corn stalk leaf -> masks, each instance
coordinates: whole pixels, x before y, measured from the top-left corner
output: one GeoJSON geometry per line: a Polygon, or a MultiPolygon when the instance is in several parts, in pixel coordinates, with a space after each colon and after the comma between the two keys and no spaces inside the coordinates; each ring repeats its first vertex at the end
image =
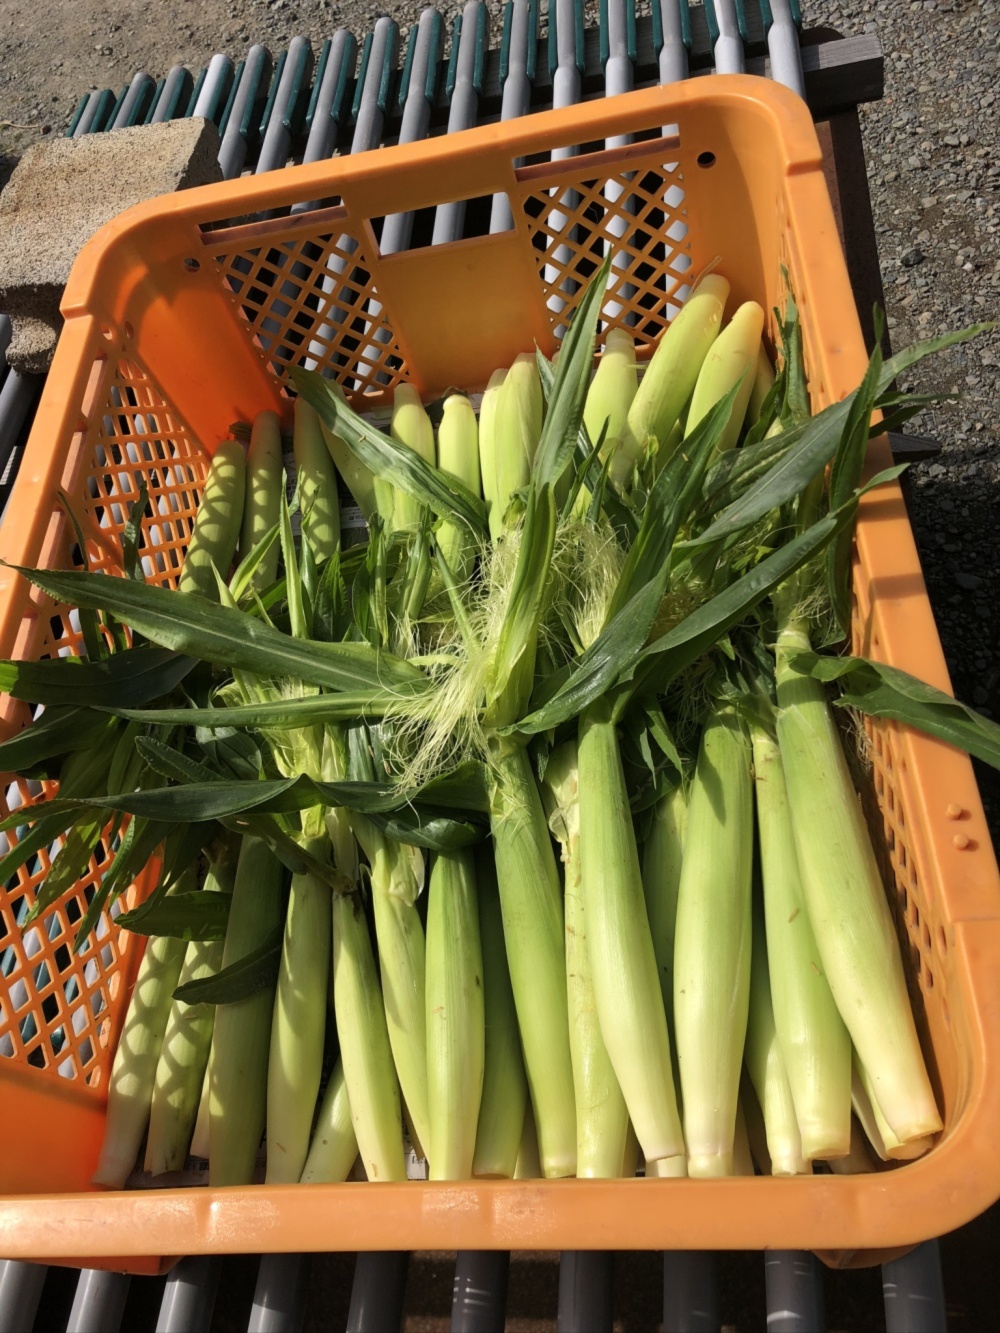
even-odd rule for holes
{"type": "MultiPolygon", "coordinates": [[[[112,699],[121,707],[137,707],[167,694],[195,667],[196,659],[159,647],[131,648],[100,661],[71,658],[54,658],[37,661],[0,661],[0,691],[27,702],[51,705],[62,704],[97,708],[112,699]]],[[[124,584],[124,580],[116,579],[108,581],[124,584]]]]}
{"type": "MultiPolygon", "coordinates": [[[[853,398],[843,433],[831,467],[828,492],[830,509],[835,509],[847,501],[859,483],[868,445],[869,429],[883,360],[879,340],[881,331],[877,328],[875,346],[863,381],[853,398]]],[[[839,533],[827,549],[824,556],[826,589],[839,634],[844,637],[850,628],[852,530],[848,528],[839,533]]]]}
{"type": "Polygon", "coordinates": [[[897,377],[928,356],[955,345],[968,341],[982,333],[994,330],[998,325],[994,322],[983,322],[917,342],[888,358],[884,363],[879,379],[879,394],[886,392],[897,377]]]}
{"type": "Polygon", "coordinates": [[[684,549],[693,549],[724,541],[737,535],[788,501],[798,496],[832,459],[839,445],[855,393],[832,405],[801,425],[795,447],[787,451],[738,499],[730,505],[699,535],[681,544],[684,549]]]}
{"type": "Polygon", "coordinates": [[[277,980],[282,946],[283,925],[274,927],[258,947],[212,976],[187,983],[174,991],[173,998],[189,1004],[202,1003],[217,1004],[236,1003],[274,986],[277,980]]]}
{"type": "Polygon", "coordinates": [[[87,749],[105,734],[106,728],[102,725],[100,712],[70,706],[58,705],[49,708],[26,728],[0,745],[0,772],[25,774],[30,770],[68,753],[87,749]]]}
{"type": "Polygon", "coordinates": [[[290,677],[334,689],[394,688],[410,694],[426,686],[425,678],[417,668],[386,653],[375,653],[368,644],[300,641],[240,611],[196,596],[154,586],[140,585],[104,574],[18,569],[27,579],[58,599],[72,605],[90,606],[113,614],[137,632],[162,647],[230,669],[237,668],[268,677],[290,677]]]}
{"type": "Polygon", "coordinates": [[[824,517],[769,556],[689,615],[666,634],[644,648],[632,664],[623,664],[621,683],[614,709],[615,721],[620,719],[628,702],[638,693],[661,693],[677,675],[711,648],[751,610],[800,567],[815,556],[844,527],[853,523],[857,502],[852,500],[847,506],[824,517]]]}
{"type": "Polygon", "coordinates": [[[354,455],[377,477],[391,481],[392,485],[431,510],[437,515],[455,519],[468,525],[480,538],[488,534],[487,510],[484,502],[459,480],[430,465],[412,449],[384,434],[357,414],[345,401],[341,400],[321,374],[298,367],[289,367],[287,374],[301,395],[317,412],[328,429],[346,443],[354,455]]]}
{"type": "Polygon", "coordinates": [[[145,583],[145,577],[139,553],[139,544],[141,537],[141,520],[148,504],[148,490],[145,478],[139,482],[139,494],[137,500],[130,506],[126,523],[122,535],[123,568],[127,577],[135,581],[145,583]]]}
{"type": "Polygon", "coordinates": [[[242,727],[280,729],[296,729],[314,723],[350,723],[365,717],[380,717],[398,697],[390,691],[346,691],[277,701],[205,708],[123,709],[109,706],[104,710],[117,716],[153,725],[189,725],[207,728],[223,728],[242,727]]]}
{"type": "Polygon", "coordinates": [[[802,651],[792,656],[791,663],[797,670],[825,683],[837,683],[841,692],[835,703],[842,707],[852,707],[863,713],[900,722],[948,743],[996,768],[1000,768],[1000,726],[947,694],[899,669],[879,662],[857,657],[828,657],[802,651]]]}
{"type": "Polygon", "coordinates": [[[217,940],[224,939],[231,905],[231,894],[219,892],[204,892],[200,890],[165,896],[157,902],[145,904],[118,917],[116,924],[132,932],[146,936],[166,936],[190,941],[217,940]]]}
{"type": "Polygon", "coordinates": [[[563,339],[557,369],[550,388],[541,436],[534,457],[517,565],[494,661],[489,689],[487,725],[504,727],[516,721],[526,706],[531,693],[539,627],[554,544],[558,513],[554,490],[577,445],[593,361],[596,326],[612,262],[610,253],[589,285],[563,339]]]}

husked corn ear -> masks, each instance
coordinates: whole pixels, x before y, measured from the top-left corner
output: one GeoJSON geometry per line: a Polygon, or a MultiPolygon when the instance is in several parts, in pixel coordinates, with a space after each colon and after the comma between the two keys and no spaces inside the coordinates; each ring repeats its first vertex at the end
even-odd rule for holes
{"type": "MultiPolygon", "coordinates": [[[[360,461],[342,438],[321,422],[321,430],[325,445],[335,465],[337,473],[342,477],[367,522],[378,509],[376,497],[376,482],[370,470],[360,461]]],[[[329,382],[330,391],[340,400],[346,399],[343,390],[335,382],[329,382]]]]}
{"type": "Polygon", "coordinates": [[[757,420],[760,415],[765,399],[775,383],[775,373],[763,341],[758,350],[753,382],[745,418],[751,424],[757,420]]]}

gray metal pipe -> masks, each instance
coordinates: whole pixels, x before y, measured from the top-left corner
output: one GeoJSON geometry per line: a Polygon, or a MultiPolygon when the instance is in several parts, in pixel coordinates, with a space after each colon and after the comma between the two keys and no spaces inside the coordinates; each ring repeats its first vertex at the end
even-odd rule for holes
{"type": "Polygon", "coordinates": [[[287,1254],[263,1255],[260,1262],[247,1333],[299,1333],[303,1325],[309,1275],[309,1256],[304,1254],[287,1254]]]}
{"type": "Polygon", "coordinates": [[[882,1270],[886,1325],[886,1333],[942,1333],[947,1327],[947,1321],[939,1245],[936,1239],[920,1245],[906,1255],[883,1265],[882,1270]]]}
{"type": "Polygon", "coordinates": [[[80,1274],[69,1319],[65,1333],[116,1333],[120,1327],[131,1280],[130,1275],[102,1270],[84,1269],[80,1274]]]}
{"type": "Polygon", "coordinates": [[[799,1251],[771,1251],[764,1254],[768,1333],[825,1333],[825,1318],[821,1266],[812,1253],[799,1251]]]}
{"type": "Polygon", "coordinates": [[[450,1327],[451,1333],[503,1333],[505,1325],[506,1302],[510,1260],[509,1251],[465,1251],[458,1254],[455,1269],[450,1327]]]}
{"type": "Polygon", "coordinates": [[[718,1292],[717,1255],[709,1251],[674,1251],[664,1253],[664,1302],[663,1333],[719,1333],[720,1313],[718,1292]]]}
{"type": "MultiPolygon", "coordinates": [[[[457,23],[461,25],[457,34],[458,48],[454,55],[455,81],[451,97],[447,130],[451,134],[476,125],[484,62],[489,42],[489,13],[481,0],[468,0],[457,23]]],[[[462,233],[465,215],[465,200],[442,204],[436,209],[431,242],[436,245],[459,239],[462,233]]]]}
{"type": "Polygon", "coordinates": [[[156,1333],[208,1333],[211,1326],[221,1268],[221,1259],[215,1256],[193,1256],[181,1260],[167,1277],[156,1325],[156,1333]]]}
{"type": "Polygon", "coordinates": [[[347,1324],[347,1333],[393,1333],[400,1328],[402,1321],[409,1256],[409,1252],[361,1252],[357,1257],[347,1324]]]}
{"type": "Polygon", "coordinates": [[[609,1251],[567,1251],[562,1253],[560,1263],[557,1333],[611,1333],[613,1322],[614,1254],[609,1251]]]}
{"type": "Polygon", "coordinates": [[[5,1333],[31,1333],[48,1269],[45,1265],[6,1260],[0,1262],[0,1328],[5,1333]]]}

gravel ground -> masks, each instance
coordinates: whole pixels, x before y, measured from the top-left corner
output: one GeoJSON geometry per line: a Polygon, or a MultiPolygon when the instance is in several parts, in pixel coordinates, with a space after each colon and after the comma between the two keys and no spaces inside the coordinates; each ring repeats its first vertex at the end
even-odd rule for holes
{"type": "MultiPolygon", "coordinates": [[[[847,35],[876,30],[886,52],[886,95],[882,102],[862,108],[862,124],[892,341],[898,349],[914,339],[999,315],[1000,249],[997,244],[1000,155],[997,91],[1000,68],[1000,0],[802,0],[809,26],[832,26],[847,35]]],[[[299,32],[319,42],[341,24],[361,37],[383,9],[371,0],[324,0],[299,6],[295,0],[176,0],[173,5],[106,0],[6,0],[0,22],[0,181],[3,153],[14,154],[47,126],[59,133],[81,93],[91,87],[120,87],[138,67],[160,77],[174,62],[199,67],[218,49],[238,58],[255,39],[278,49],[299,32]]],[[[924,415],[909,428],[941,443],[941,457],[910,469],[909,503],[925,574],[957,695],[1000,721],[1000,436],[995,411],[1000,338],[996,332],[942,356],[920,374],[924,386],[961,390],[961,402],[924,415]]],[[[953,1328],[983,1328],[993,1322],[989,1275],[995,1266],[996,1218],[990,1214],[945,1243],[946,1277],[953,1328]]],[[[855,1306],[862,1277],[828,1279],[829,1314],[841,1328],[866,1329],[877,1300],[877,1285],[855,1306]]],[[[1000,777],[982,770],[979,775],[996,845],[1000,847],[1000,777]]],[[[393,3],[391,10],[404,29],[419,13],[420,5],[393,3]]],[[[459,5],[440,5],[449,22],[459,5]]],[[[747,1328],[743,1309],[729,1316],[747,1328]]],[[[751,1281],[750,1269],[736,1279],[740,1286],[751,1281]]]]}

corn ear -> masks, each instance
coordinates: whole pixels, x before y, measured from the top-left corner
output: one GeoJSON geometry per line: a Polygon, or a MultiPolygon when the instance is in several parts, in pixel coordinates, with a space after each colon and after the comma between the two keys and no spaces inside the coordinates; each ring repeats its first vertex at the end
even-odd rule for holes
{"type": "MultiPolygon", "coordinates": [[[[174,999],[172,1004],[156,1070],[144,1168],[154,1175],[182,1169],[186,1160],[202,1098],[215,1018],[215,1006],[205,1002],[190,1004],[174,999]]],[[[190,942],[186,948],[177,987],[217,974],[222,965],[224,940],[190,942]]],[[[232,893],[236,857],[228,851],[211,861],[202,891],[232,893]]]]}
{"type": "Polygon", "coordinates": [[[320,427],[318,413],[300,396],[295,403],[293,446],[296,466],[296,478],[303,534],[307,538],[317,565],[322,565],[340,549],[340,524],[339,499],[336,473],[320,427]]]}
{"type": "MultiPolygon", "coordinates": [[[[470,401],[464,394],[454,393],[445,400],[441,422],[438,429],[438,466],[441,471],[458,478],[476,495],[481,494],[478,428],[475,412],[470,401]]],[[[449,520],[442,523],[437,540],[449,568],[458,582],[466,582],[471,575],[475,559],[475,538],[467,526],[459,521],[449,520]]]]}
{"type": "Polygon", "coordinates": [[[213,567],[225,579],[239,542],[245,502],[246,466],[244,450],[237,441],[227,440],[221,443],[213,454],[204,490],[186,552],[178,586],[179,592],[194,593],[212,600],[218,600],[217,586],[213,567]]]}
{"type": "Polygon", "coordinates": [[[210,1147],[209,1131],[211,1074],[211,1045],[208,1059],[203,1077],[195,1122],[189,1150],[191,1156],[206,1161],[208,1160],[210,1147]]]}
{"type": "MultiPolygon", "coordinates": [[[[217,1005],[210,1062],[211,1076],[209,1112],[209,1178],[212,1188],[251,1183],[265,1126],[269,1046],[274,990],[271,985],[240,1001],[217,1005]]],[[[283,867],[264,842],[245,836],[239,854],[223,956],[223,967],[229,967],[258,948],[281,927],[283,867]]]]}
{"type": "Polygon", "coordinates": [[[365,917],[358,893],[333,897],[333,966],[336,1022],[345,1078],[359,1151],[369,1182],[401,1181],[406,1179],[399,1093],[386,1024],[386,1017],[365,917]]]}
{"type": "Polygon", "coordinates": [[[582,715],[578,728],[579,798],[581,886],[594,997],[604,1043],[645,1157],[652,1160],[682,1154],[684,1147],[673,1079],[669,1037],[645,903],[637,848],[615,726],[604,703],[597,703],[582,715]]]}
{"type": "Polygon", "coordinates": [[[562,890],[545,816],[527,752],[519,747],[498,745],[491,768],[490,813],[508,963],[544,1175],[552,1177],[576,1174],[576,1136],[573,1079],[569,1038],[562,890]]]}
{"type": "Polygon", "coordinates": [[[729,283],[719,275],[709,274],[697,284],[660,339],[648,364],[628,413],[627,424],[615,456],[612,478],[621,488],[628,488],[634,468],[645,452],[664,454],[671,430],[692,393],[704,360],[720,331],[724,309],[729,293],[729,283]]]}
{"type": "Polygon", "coordinates": [[[426,1010],[429,1130],[428,1154],[429,1180],[462,1180],[471,1177],[484,1073],[485,1023],[483,997],[483,971],[475,871],[470,851],[438,853],[431,869],[427,914],[426,1010]]]}
{"type": "MultiPolygon", "coordinates": [[[[367,522],[378,510],[376,499],[375,480],[369,468],[361,462],[342,438],[321,422],[321,430],[324,442],[339,475],[344,481],[367,522]]],[[[341,401],[347,401],[342,389],[336,382],[328,381],[328,389],[341,401]]]]}
{"type": "Polygon", "coordinates": [[[751,425],[759,418],[765,400],[775,382],[775,373],[763,342],[762,341],[758,349],[753,382],[747,407],[746,418],[751,425]]]}
{"type": "Polygon", "coordinates": [[[733,1146],[741,1067],[748,1012],[751,951],[752,788],[750,747],[734,711],[721,707],[712,714],[703,732],[697,765],[689,796],[688,821],[677,908],[674,962],[674,1013],[689,1174],[696,1177],[727,1175],[733,1173],[733,1146]]]}
{"type": "Polygon", "coordinates": [[[857,1113],[864,1123],[872,1145],[884,1160],[914,1160],[925,1154],[933,1145],[933,1136],[920,1136],[901,1143],[888,1123],[877,1100],[874,1081],[855,1051],[854,1058],[854,1071],[860,1087],[859,1093],[852,1088],[852,1102],[857,1113]]]}
{"type": "Polygon", "coordinates": [[[801,1135],[803,1155],[809,1160],[838,1158],[849,1149],[850,1123],[851,1043],[825,976],[806,907],[781,755],[777,741],[757,725],[752,728],[756,804],[773,1018],[801,1135]]]}
{"type": "Polygon", "coordinates": [[[532,462],[541,434],[543,419],[543,396],[534,354],[519,355],[508,371],[499,392],[495,410],[492,454],[494,471],[493,502],[490,511],[490,529],[492,540],[497,541],[503,532],[506,515],[515,492],[526,488],[530,480],[532,462]]]}
{"type": "Polygon", "coordinates": [[[634,340],[628,330],[612,328],[607,331],[605,345],[587,394],[584,410],[584,423],[591,443],[596,445],[604,431],[604,441],[601,451],[602,460],[615,454],[627,425],[629,410],[638,390],[638,378],[634,340]]]}
{"type": "Polygon", "coordinates": [[[303,1184],[341,1183],[347,1179],[358,1156],[358,1149],[342,1062],[338,1059],[330,1077],[321,1102],[308,1154],[300,1179],[303,1184]]]}
{"type": "Polygon", "coordinates": [[[146,944],[111,1070],[103,1144],[91,1183],[119,1190],[135,1166],[149,1118],[158,1060],[171,1008],[171,1000],[184,960],[185,942],[173,938],[151,937],[146,944]]]}
{"type": "MultiPolygon", "coordinates": [[[[435,444],[433,426],[416,389],[410,384],[401,383],[395,387],[390,430],[392,438],[412,449],[431,465],[435,465],[435,444]]],[[[392,489],[391,529],[397,530],[419,526],[421,517],[421,504],[404,492],[392,489]]]]}
{"type": "Polygon", "coordinates": [[[732,1175],[753,1177],[756,1173],[750,1146],[746,1117],[741,1100],[737,1100],[737,1105],[734,1132],[733,1163],[732,1175]]]}
{"type": "Polygon", "coordinates": [[[577,1177],[612,1178],[620,1176],[629,1128],[628,1110],[600,1029],[588,939],[588,919],[582,895],[578,752],[576,742],[568,741],[550,755],[542,790],[553,834],[560,844],[564,869],[564,898],[569,1027],[577,1126],[577,1177]]]}
{"type": "MultiPolygon", "coordinates": [[[[300,1179],[308,1151],[322,1070],[332,939],[332,898],[330,886],[309,872],[292,875],[272,1022],[267,1085],[267,1154],[266,1183],[290,1183],[300,1179]]],[[[322,854],[326,839],[315,839],[308,849],[315,855],[322,854]]]]}
{"type": "Polygon", "coordinates": [[[679,784],[658,801],[653,811],[652,822],[643,849],[643,889],[661,990],[669,1031],[673,1028],[673,961],[677,903],[687,822],[687,797],[683,785],[679,784]]]}
{"type": "Polygon", "coordinates": [[[645,1173],[647,1178],[687,1178],[687,1158],[685,1154],[680,1154],[669,1158],[650,1160],[645,1161],[645,1173]]]}
{"type": "Polygon", "coordinates": [[[736,385],[740,385],[727,422],[715,446],[720,453],[733,448],[737,443],[754,385],[757,360],[764,321],[764,310],[755,302],[750,301],[740,306],[712,345],[704,361],[693,392],[685,429],[686,438],[714,406],[736,385]]]}
{"type": "Polygon", "coordinates": [[[478,437],[482,494],[487,506],[491,535],[494,536],[494,522],[499,524],[502,516],[492,517],[497,501],[496,480],[496,419],[501,390],[507,375],[506,369],[498,369],[492,374],[482,397],[478,421],[478,437]]]}
{"type": "Polygon", "coordinates": [[[755,910],[753,914],[750,995],[745,1055],[746,1066],[763,1115],[772,1174],[778,1176],[804,1174],[808,1169],[802,1150],[802,1143],[794,1105],[778,1039],[772,1007],[765,926],[762,911],[755,910]]]}
{"type": "Polygon", "coordinates": [[[778,710],[777,729],[806,904],[825,975],[863,1067],[871,1077],[874,1096],[896,1139],[902,1144],[939,1132],[942,1126],[921,1051],[908,996],[897,939],[864,817],[822,686],[791,666],[790,655],[810,647],[807,631],[791,623],[779,633],[777,662],[778,710]]]}
{"type": "MultiPolygon", "coordinates": [[[[245,497],[239,551],[242,560],[250,553],[279,522],[281,493],[284,484],[280,424],[277,412],[263,411],[254,418],[246,464],[245,497]]],[[[253,585],[259,589],[269,587],[277,577],[279,546],[275,542],[258,565],[253,576],[253,585]]]]}
{"type": "Polygon", "coordinates": [[[526,1105],[521,1137],[514,1173],[514,1179],[541,1179],[543,1174],[540,1156],[536,1125],[530,1099],[526,1105]]]}
{"type": "Polygon", "coordinates": [[[528,1098],[527,1084],[504,940],[502,915],[494,861],[488,852],[476,857],[476,875],[479,892],[480,932],[483,966],[485,1029],[484,1075],[472,1171],[474,1177],[512,1178],[515,1170],[528,1098]]]}

